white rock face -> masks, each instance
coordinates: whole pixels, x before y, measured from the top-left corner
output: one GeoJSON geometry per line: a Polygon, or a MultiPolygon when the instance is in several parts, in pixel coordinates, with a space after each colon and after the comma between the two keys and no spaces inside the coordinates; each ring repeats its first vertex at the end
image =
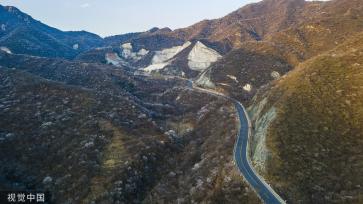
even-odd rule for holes
{"type": "Polygon", "coordinates": [[[0,47],[0,51],[1,50],[9,54],[12,54],[11,50],[9,48],[5,47],[0,47]]]}
{"type": "Polygon", "coordinates": [[[137,52],[133,52],[133,47],[131,43],[126,43],[121,45],[122,52],[121,54],[124,59],[130,60],[130,59],[134,61],[138,61],[142,59],[143,57],[149,53],[149,51],[143,48],[141,49],[137,52]]]}
{"type": "Polygon", "coordinates": [[[189,54],[188,59],[188,65],[190,69],[197,71],[203,71],[208,68],[211,64],[215,62],[222,57],[218,52],[206,46],[202,43],[198,41],[193,48],[189,54]]]}
{"type": "Polygon", "coordinates": [[[281,76],[279,72],[275,71],[274,70],[271,74],[271,77],[275,79],[275,80],[280,78],[281,76]]]}
{"type": "Polygon", "coordinates": [[[203,165],[204,161],[204,159],[202,160],[198,163],[195,163],[195,164],[192,169],[192,171],[196,171],[197,170],[203,165]]]}
{"type": "Polygon", "coordinates": [[[160,70],[167,66],[169,63],[167,62],[163,63],[152,64],[147,67],[143,69],[144,71],[149,72],[157,70],[160,70]]]}
{"type": "Polygon", "coordinates": [[[266,145],[266,138],[268,131],[268,129],[271,123],[276,117],[277,113],[276,114],[276,110],[273,106],[269,111],[256,121],[255,136],[254,134],[255,146],[254,153],[252,159],[257,167],[258,168],[263,171],[265,170],[266,161],[269,154],[269,152],[266,145]]]}
{"type": "Polygon", "coordinates": [[[74,50],[78,50],[79,46],[79,44],[74,44],[73,47],[74,50]]]}
{"type": "Polygon", "coordinates": [[[187,41],[189,42],[184,43],[183,45],[165,49],[160,51],[156,51],[154,56],[152,59],[151,64],[147,67],[142,70],[149,72],[162,69],[164,68],[171,63],[174,57],[182,51],[191,45],[191,42],[187,41]]]}
{"type": "Polygon", "coordinates": [[[52,177],[48,176],[44,178],[42,182],[44,184],[48,184],[52,182],[53,181],[52,177]]]}
{"type": "Polygon", "coordinates": [[[139,56],[144,56],[148,54],[149,52],[149,51],[143,48],[139,50],[137,54],[139,56]]]}
{"type": "Polygon", "coordinates": [[[248,92],[250,92],[252,89],[252,85],[248,84],[247,84],[243,87],[243,91],[244,90],[248,92]]]}
{"type": "Polygon", "coordinates": [[[227,77],[231,79],[237,83],[238,83],[237,77],[232,75],[227,75],[227,77]]]}
{"type": "Polygon", "coordinates": [[[126,44],[122,44],[121,47],[123,49],[131,50],[133,48],[131,43],[124,43],[126,44]]]}
{"type": "Polygon", "coordinates": [[[179,94],[178,96],[175,100],[175,101],[179,101],[181,98],[181,96],[179,94]]]}
{"type": "Polygon", "coordinates": [[[215,84],[211,81],[210,76],[209,70],[206,71],[200,75],[200,77],[194,82],[198,85],[206,88],[213,88],[211,89],[215,88],[215,84]]]}
{"type": "Polygon", "coordinates": [[[252,161],[254,165],[260,173],[264,173],[266,169],[266,164],[268,157],[270,154],[266,144],[266,140],[268,135],[268,132],[271,122],[274,121],[277,116],[277,111],[275,107],[271,107],[266,113],[262,114],[262,112],[268,101],[266,97],[262,100],[249,108],[249,112],[251,116],[251,119],[255,125],[254,124],[254,129],[252,137],[251,136],[252,161]]]}
{"type": "Polygon", "coordinates": [[[124,65],[127,63],[123,61],[117,54],[118,53],[106,53],[105,58],[107,62],[107,64],[111,64],[115,66],[119,66],[124,65]]]}
{"type": "Polygon", "coordinates": [[[181,46],[177,46],[170,48],[159,51],[156,51],[154,56],[152,60],[152,64],[162,63],[167,61],[171,59],[182,51],[186,48],[190,46],[191,44],[192,43],[188,41],[181,46]]]}

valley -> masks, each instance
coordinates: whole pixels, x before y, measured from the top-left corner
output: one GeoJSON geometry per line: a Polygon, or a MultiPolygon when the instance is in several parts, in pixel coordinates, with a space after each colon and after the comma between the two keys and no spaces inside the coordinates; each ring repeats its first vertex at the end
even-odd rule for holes
{"type": "Polygon", "coordinates": [[[13,6],[0,6],[0,191],[38,190],[50,192],[53,203],[252,203],[363,203],[363,197],[363,117],[363,2],[359,0],[308,1],[302,0],[265,0],[246,5],[221,18],[202,21],[188,27],[176,29],[154,27],[146,31],[103,37],[84,31],[64,31],[48,26],[13,6]]]}

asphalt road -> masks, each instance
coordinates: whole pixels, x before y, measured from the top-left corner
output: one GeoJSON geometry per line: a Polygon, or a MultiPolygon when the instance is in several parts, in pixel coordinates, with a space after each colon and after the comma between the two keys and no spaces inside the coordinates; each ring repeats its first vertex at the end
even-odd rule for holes
{"type": "Polygon", "coordinates": [[[234,101],[238,114],[240,123],[240,127],[237,140],[235,147],[234,154],[236,164],[240,171],[248,182],[254,189],[261,199],[267,204],[276,204],[285,203],[277,193],[257,174],[252,167],[249,161],[248,156],[248,142],[250,131],[250,123],[248,118],[247,113],[241,103],[234,101]]]}
{"type": "Polygon", "coordinates": [[[239,170],[246,180],[251,186],[262,200],[267,204],[285,204],[286,202],[275,192],[253,168],[248,157],[248,142],[250,135],[251,131],[251,127],[247,112],[242,104],[236,100],[215,91],[200,88],[194,86],[192,81],[188,79],[187,87],[204,92],[217,96],[226,98],[234,103],[238,114],[240,124],[240,128],[238,133],[234,151],[234,156],[235,162],[239,170]]]}

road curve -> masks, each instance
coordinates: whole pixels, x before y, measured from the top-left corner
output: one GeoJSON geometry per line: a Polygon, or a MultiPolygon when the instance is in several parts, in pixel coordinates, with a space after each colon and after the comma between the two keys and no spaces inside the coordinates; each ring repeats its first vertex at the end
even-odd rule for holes
{"type": "Polygon", "coordinates": [[[275,192],[253,168],[250,162],[248,152],[249,146],[248,142],[251,131],[251,127],[249,118],[247,113],[244,107],[239,101],[233,100],[235,104],[237,110],[240,123],[240,127],[237,138],[234,151],[234,156],[235,162],[240,171],[248,182],[263,201],[267,204],[282,204],[286,202],[275,192]]]}
{"type": "Polygon", "coordinates": [[[232,98],[218,92],[197,87],[194,86],[192,81],[188,79],[188,87],[217,96],[225,98],[232,101],[235,105],[238,114],[240,126],[235,145],[234,152],[234,159],[237,166],[240,172],[251,186],[264,203],[269,204],[285,204],[286,202],[275,192],[253,168],[250,161],[248,152],[249,148],[249,142],[248,142],[251,132],[251,123],[248,116],[247,112],[242,104],[238,101],[232,98]]]}

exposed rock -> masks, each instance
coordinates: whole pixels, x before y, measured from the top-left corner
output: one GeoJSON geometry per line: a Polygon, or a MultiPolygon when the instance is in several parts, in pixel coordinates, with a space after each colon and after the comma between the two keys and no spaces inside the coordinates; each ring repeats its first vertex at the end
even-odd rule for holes
{"type": "Polygon", "coordinates": [[[94,146],[94,142],[90,141],[92,142],[89,142],[85,143],[83,147],[85,148],[89,148],[94,146]]]}
{"type": "Polygon", "coordinates": [[[259,117],[255,123],[254,134],[252,138],[252,144],[251,144],[253,151],[252,156],[252,160],[256,167],[261,171],[265,171],[266,169],[266,164],[269,153],[269,151],[267,148],[266,143],[266,139],[270,123],[275,119],[276,115],[276,110],[273,106],[271,109],[267,111],[264,115],[259,117]]]}
{"type": "Polygon", "coordinates": [[[53,125],[53,122],[44,122],[41,126],[41,128],[47,128],[53,125]]]}
{"type": "Polygon", "coordinates": [[[52,177],[48,176],[44,178],[42,182],[44,185],[47,185],[52,183],[53,179],[52,177]]]}
{"type": "Polygon", "coordinates": [[[174,57],[179,53],[191,45],[191,42],[187,41],[189,42],[187,42],[180,46],[177,46],[159,51],[156,51],[153,58],[152,57],[151,63],[149,66],[143,69],[144,71],[149,72],[162,69],[164,68],[172,62],[173,58],[174,57]]]}
{"type": "Polygon", "coordinates": [[[149,53],[149,51],[143,48],[136,52],[133,51],[133,47],[131,43],[124,43],[126,44],[122,44],[121,47],[122,51],[121,56],[125,59],[129,60],[138,61],[140,60],[149,53]]]}
{"type": "Polygon", "coordinates": [[[276,80],[280,78],[281,76],[279,72],[275,71],[274,70],[271,74],[271,77],[276,80]]]}
{"type": "Polygon", "coordinates": [[[202,87],[208,88],[212,88],[212,89],[216,87],[214,83],[211,81],[210,76],[210,71],[208,70],[204,72],[203,72],[195,82],[198,85],[202,87]]]}
{"type": "Polygon", "coordinates": [[[5,52],[9,54],[12,54],[11,50],[9,48],[2,46],[1,45],[0,50],[5,52]]]}
{"type": "Polygon", "coordinates": [[[79,44],[75,44],[72,46],[74,50],[78,50],[79,48],[79,44]]]}
{"type": "Polygon", "coordinates": [[[188,56],[188,65],[190,69],[197,71],[202,71],[208,68],[211,64],[215,62],[222,57],[218,52],[206,46],[202,43],[199,40],[195,45],[191,51],[188,56]]]}
{"type": "Polygon", "coordinates": [[[227,77],[231,79],[237,83],[238,83],[237,77],[232,75],[227,75],[227,77]]]}
{"type": "Polygon", "coordinates": [[[176,173],[175,172],[171,172],[167,175],[170,177],[175,177],[176,175],[176,173]]]}
{"type": "Polygon", "coordinates": [[[248,91],[246,92],[250,92],[252,89],[252,85],[250,84],[245,84],[247,85],[243,86],[243,90],[248,91]]]}
{"type": "Polygon", "coordinates": [[[115,66],[127,66],[128,64],[128,63],[124,61],[124,60],[119,57],[117,53],[111,52],[113,53],[107,53],[106,52],[105,57],[107,64],[111,64],[115,66]]]}
{"type": "Polygon", "coordinates": [[[137,117],[140,119],[144,119],[147,118],[147,115],[145,114],[141,114],[137,117]]]}

